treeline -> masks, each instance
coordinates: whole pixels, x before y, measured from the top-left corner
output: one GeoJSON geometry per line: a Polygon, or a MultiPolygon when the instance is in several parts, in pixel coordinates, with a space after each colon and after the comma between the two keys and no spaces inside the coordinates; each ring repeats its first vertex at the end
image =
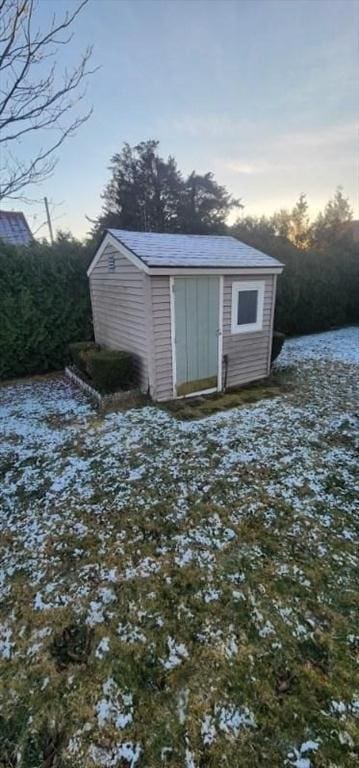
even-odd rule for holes
{"type": "Polygon", "coordinates": [[[340,325],[359,322],[359,247],[353,238],[350,224],[352,215],[350,206],[339,187],[334,196],[313,222],[309,220],[306,197],[302,195],[292,210],[282,210],[270,217],[248,217],[238,220],[232,229],[233,236],[277,258],[286,266],[279,279],[275,319],[275,328],[289,334],[300,334],[327,330],[340,325]]]}
{"type": "Polygon", "coordinates": [[[104,210],[94,224],[91,235],[84,245],[69,235],[59,234],[54,246],[35,242],[27,248],[16,248],[0,243],[0,378],[44,372],[62,368],[66,361],[69,342],[92,339],[92,324],[89,292],[86,272],[104,227],[114,227],[144,231],[189,232],[200,234],[230,234],[279,259],[286,266],[279,280],[275,322],[275,328],[289,334],[307,333],[326,330],[340,325],[359,322],[359,248],[350,235],[351,209],[340,188],[313,222],[309,220],[307,199],[303,194],[291,211],[282,210],[270,217],[257,218],[240,215],[232,228],[226,225],[229,211],[244,207],[218,184],[210,173],[202,176],[194,172],[186,178],[181,174],[173,158],[165,160],[158,155],[158,142],[145,142],[132,148],[127,145],[112,159],[111,180],[104,192],[104,210]]]}

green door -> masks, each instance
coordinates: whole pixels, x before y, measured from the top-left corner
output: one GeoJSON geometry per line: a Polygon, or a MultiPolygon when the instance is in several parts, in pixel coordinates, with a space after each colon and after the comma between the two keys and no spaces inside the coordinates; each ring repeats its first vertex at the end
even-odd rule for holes
{"type": "Polygon", "coordinates": [[[184,395],[217,387],[218,377],[218,343],[219,321],[219,277],[209,277],[174,278],[173,288],[174,292],[176,379],[176,395],[184,395]]]}

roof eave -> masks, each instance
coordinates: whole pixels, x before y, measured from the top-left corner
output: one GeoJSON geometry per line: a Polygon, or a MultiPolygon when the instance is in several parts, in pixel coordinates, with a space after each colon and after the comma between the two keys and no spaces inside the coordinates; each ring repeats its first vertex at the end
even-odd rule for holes
{"type": "Polygon", "coordinates": [[[182,275],[214,274],[218,275],[243,274],[255,275],[264,274],[281,274],[285,265],[258,266],[253,267],[247,266],[236,267],[232,266],[217,266],[219,267],[209,266],[205,267],[201,266],[170,266],[152,266],[148,268],[148,274],[152,276],[171,276],[182,275]]]}

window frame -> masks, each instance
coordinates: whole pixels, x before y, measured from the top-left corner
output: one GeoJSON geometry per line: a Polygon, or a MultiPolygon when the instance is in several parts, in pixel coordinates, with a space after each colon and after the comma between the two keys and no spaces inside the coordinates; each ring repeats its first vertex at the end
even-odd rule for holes
{"type": "Polygon", "coordinates": [[[263,328],[263,315],[264,301],[265,281],[261,280],[253,281],[236,281],[232,283],[232,295],[231,318],[231,334],[237,334],[248,333],[261,331],[263,328]],[[257,315],[255,323],[238,324],[238,299],[239,293],[245,291],[257,291],[257,315]]]}

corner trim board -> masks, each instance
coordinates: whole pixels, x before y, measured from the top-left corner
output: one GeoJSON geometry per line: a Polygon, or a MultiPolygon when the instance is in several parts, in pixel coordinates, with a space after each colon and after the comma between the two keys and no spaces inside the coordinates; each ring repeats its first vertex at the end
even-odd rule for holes
{"type": "Polygon", "coordinates": [[[222,363],[223,347],[223,312],[224,290],[224,280],[223,276],[220,276],[219,281],[219,316],[218,339],[218,366],[217,389],[219,392],[222,391],[222,371],[223,367],[222,363]]]}
{"type": "Polygon", "coordinates": [[[174,278],[170,276],[169,280],[170,296],[170,308],[171,330],[171,347],[172,369],[172,390],[173,398],[177,398],[176,389],[176,360],[175,337],[175,306],[174,283],[174,278]]]}

